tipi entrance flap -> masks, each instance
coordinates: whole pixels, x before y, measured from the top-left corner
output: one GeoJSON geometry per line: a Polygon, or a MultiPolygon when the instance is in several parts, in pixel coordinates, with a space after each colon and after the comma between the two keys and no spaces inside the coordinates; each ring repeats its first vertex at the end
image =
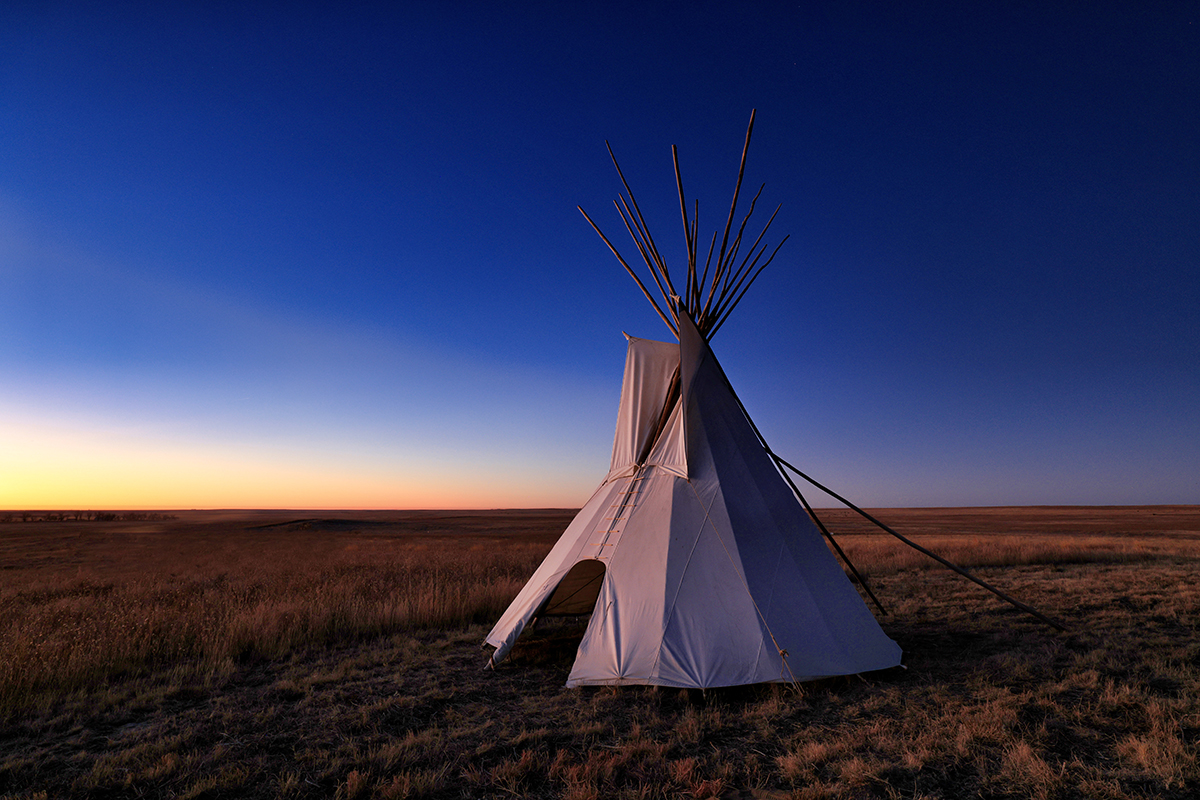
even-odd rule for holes
{"type": "Polygon", "coordinates": [[[493,655],[494,663],[503,660],[525,628],[575,564],[581,560],[593,558],[598,549],[596,531],[609,524],[606,520],[610,515],[613,504],[618,501],[622,481],[604,481],[572,522],[484,640],[498,649],[493,655]]]}
{"type": "Polygon", "coordinates": [[[541,610],[538,616],[568,616],[590,614],[594,609],[605,573],[605,563],[596,559],[585,559],[576,563],[561,580],[541,610]]]}
{"type": "Polygon", "coordinates": [[[626,469],[636,464],[654,431],[667,399],[672,378],[679,365],[679,344],[659,342],[627,336],[629,341],[612,455],[610,473],[626,469]]]}

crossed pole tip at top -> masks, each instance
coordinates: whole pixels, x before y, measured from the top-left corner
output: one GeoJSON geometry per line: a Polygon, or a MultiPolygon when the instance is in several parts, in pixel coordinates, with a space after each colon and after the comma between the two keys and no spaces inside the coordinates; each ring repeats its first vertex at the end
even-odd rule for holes
{"type": "Polygon", "coordinates": [[[785,236],[764,260],[769,245],[762,242],[781,206],[777,207],[747,251],[739,260],[747,227],[763,188],[754,195],[749,209],[734,232],[734,226],[756,113],[752,109],[730,208],[722,231],[714,231],[702,271],[698,267],[698,201],[694,201],[694,212],[689,216],[676,146],[671,146],[687,252],[687,269],[683,291],[677,290],[670,271],[656,245],[646,220],[608,142],[606,146],[625,191],[614,204],[662,300],[661,304],[639,275],[582,207],[578,209],[633,279],[659,316],[678,338],[679,313],[686,313],[706,340],[711,340],[760,274],[771,262],[789,237],[785,236]],[[718,232],[721,245],[717,249],[718,232]]]}

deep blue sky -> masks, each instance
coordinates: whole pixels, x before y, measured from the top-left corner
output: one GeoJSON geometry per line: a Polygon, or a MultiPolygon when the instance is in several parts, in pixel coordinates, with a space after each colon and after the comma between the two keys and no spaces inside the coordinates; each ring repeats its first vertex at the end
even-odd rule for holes
{"type": "Polygon", "coordinates": [[[632,257],[611,202],[621,188],[604,146],[610,141],[670,263],[682,266],[682,240],[669,145],[678,144],[687,192],[698,200],[705,239],[724,220],[750,109],[758,109],[746,185],[766,184],[760,211],[784,205],[771,231],[792,236],[713,345],[773,448],[863,505],[1200,503],[1200,7],[1195,3],[769,3],[561,4],[37,3],[4,5],[0,21],[0,506],[573,506],[583,503],[607,467],[625,347],[620,332],[665,340],[669,333],[576,210],[581,204],[632,257]]]}

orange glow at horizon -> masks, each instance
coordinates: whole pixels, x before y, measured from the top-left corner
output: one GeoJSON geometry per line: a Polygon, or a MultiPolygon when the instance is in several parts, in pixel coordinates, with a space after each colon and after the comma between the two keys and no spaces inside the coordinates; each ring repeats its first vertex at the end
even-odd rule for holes
{"type": "Polygon", "coordinates": [[[147,510],[233,508],[362,509],[559,507],[586,501],[562,485],[534,488],[505,479],[503,465],[463,465],[431,460],[416,468],[403,464],[345,463],[346,458],[315,451],[281,452],[260,446],[222,446],[185,442],[165,443],[105,433],[26,426],[19,432],[8,426],[0,440],[0,510],[147,510]]]}

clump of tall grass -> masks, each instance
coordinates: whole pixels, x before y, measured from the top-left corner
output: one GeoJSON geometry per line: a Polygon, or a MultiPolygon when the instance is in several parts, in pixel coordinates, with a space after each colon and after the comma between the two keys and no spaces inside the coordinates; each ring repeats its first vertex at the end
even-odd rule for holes
{"type": "Polygon", "coordinates": [[[157,574],[105,581],[94,576],[66,578],[0,591],[0,711],[6,712],[48,692],[61,693],[117,677],[162,668],[212,669],[225,663],[257,657],[276,658],[300,646],[415,629],[460,627],[497,618],[539,562],[545,548],[517,544],[503,548],[464,547],[422,548],[396,553],[368,553],[323,564],[298,553],[285,558],[275,551],[261,561],[245,557],[230,562],[228,570],[209,574],[157,574]]]}

